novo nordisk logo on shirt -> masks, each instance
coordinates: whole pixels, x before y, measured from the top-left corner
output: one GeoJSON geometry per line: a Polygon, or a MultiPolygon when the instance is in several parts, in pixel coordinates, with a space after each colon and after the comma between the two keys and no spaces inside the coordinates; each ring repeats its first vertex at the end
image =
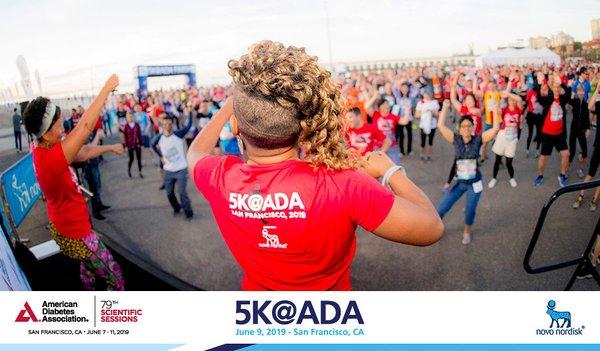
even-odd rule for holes
{"type": "Polygon", "coordinates": [[[288,244],[286,243],[280,243],[278,235],[271,233],[269,233],[269,230],[274,230],[278,227],[274,226],[263,226],[262,233],[263,238],[267,241],[258,244],[258,246],[262,248],[274,248],[287,249],[288,244]]]}

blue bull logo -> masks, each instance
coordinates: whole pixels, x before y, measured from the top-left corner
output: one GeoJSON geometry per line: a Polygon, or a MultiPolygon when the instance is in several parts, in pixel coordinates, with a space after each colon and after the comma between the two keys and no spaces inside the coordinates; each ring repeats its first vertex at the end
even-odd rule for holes
{"type": "Polygon", "coordinates": [[[555,300],[550,300],[547,305],[547,313],[551,318],[551,324],[549,328],[552,328],[556,321],[556,328],[561,328],[565,327],[565,323],[567,328],[571,327],[571,316],[570,312],[565,311],[561,312],[555,310],[556,304],[555,300]],[[558,322],[562,319],[563,321],[562,325],[558,322]]]}

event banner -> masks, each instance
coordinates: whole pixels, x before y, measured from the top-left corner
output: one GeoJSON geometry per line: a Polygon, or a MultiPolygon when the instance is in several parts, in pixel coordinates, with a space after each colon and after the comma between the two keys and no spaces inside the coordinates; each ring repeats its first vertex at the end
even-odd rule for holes
{"type": "Polygon", "coordinates": [[[17,262],[6,236],[1,227],[0,229],[0,291],[20,291],[31,290],[31,289],[23,271],[21,269],[17,262]]]}
{"type": "Polygon", "coordinates": [[[31,154],[28,154],[2,173],[0,179],[4,198],[10,210],[11,219],[15,226],[19,226],[23,221],[30,210],[41,195],[41,190],[39,185],[35,176],[31,154]]]}
{"type": "Polygon", "coordinates": [[[234,350],[238,349],[257,350],[490,350],[600,350],[600,310],[595,292],[314,292],[130,292],[123,293],[99,292],[13,292],[0,294],[0,350],[69,350],[73,349],[98,350],[234,350]]]}

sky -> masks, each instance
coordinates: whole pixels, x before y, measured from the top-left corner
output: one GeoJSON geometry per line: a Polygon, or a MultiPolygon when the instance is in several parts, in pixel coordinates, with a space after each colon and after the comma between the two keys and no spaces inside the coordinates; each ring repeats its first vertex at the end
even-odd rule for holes
{"type": "MultiPolygon", "coordinates": [[[[467,52],[472,42],[476,54],[481,54],[518,39],[541,35],[549,36],[562,30],[583,42],[591,39],[591,19],[600,18],[600,0],[512,0],[496,1],[460,0],[364,1],[350,0],[252,1],[232,0],[224,2],[196,0],[129,1],[99,0],[50,0],[28,1],[0,0],[0,91],[10,87],[14,92],[20,77],[16,64],[17,55],[23,55],[29,67],[35,94],[40,94],[33,72],[39,71],[44,95],[55,96],[99,90],[104,80],[113,72],[119,74],[123,91],[134,89],[134,66],[144,64],[196,64],[199,85],[228,81],[226,62],[243,54],[252,43],[264,39],[279,41],[286,45],[303,46],[310,53],[318,56],[321,63],[405,58],[440,56],[467,52]]],[[[164,79],[149,80],[149,89],[171,84],[183,84],[184,78],[164,79]]]]}

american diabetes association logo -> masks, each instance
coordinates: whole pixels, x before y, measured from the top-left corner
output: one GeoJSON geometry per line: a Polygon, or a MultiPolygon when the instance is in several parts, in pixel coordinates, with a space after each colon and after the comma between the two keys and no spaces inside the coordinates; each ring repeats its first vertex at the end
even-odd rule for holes
{"type": "Polygon", "coordinates": [[[43,301],[40,309],[33,309],[27,300],[23,305],[22,309],[18,313],[15,322],[39,322],[62,323],[85,323],[89,322],[88,317],[78,315],[79,306],[78,302],[72,301],[47,301],[43,301]]]}
{"type": "Polygon", "coordinates": [[[546,313],[549,317],[550,321],[549,327],[545,329],[536,329],[536,335],[583,335],[584,325],[577,327],[572,327],[572,315],[570,311],[562,310],[557,310],[557,303],[553,300],[548,300],[546,307],[546,313]]]}

